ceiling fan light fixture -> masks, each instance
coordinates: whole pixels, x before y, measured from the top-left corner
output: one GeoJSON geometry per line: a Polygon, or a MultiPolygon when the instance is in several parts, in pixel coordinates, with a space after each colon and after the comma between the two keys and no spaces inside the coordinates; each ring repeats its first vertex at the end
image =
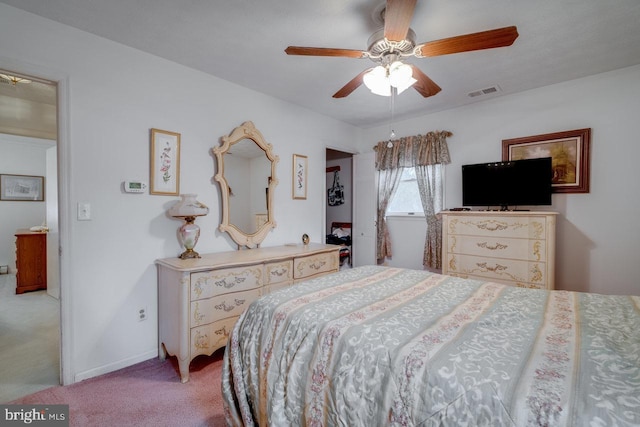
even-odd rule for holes
{"type": "Polygon", "coordinates": [[[392,87],[396,89],[398,95],[418,81],[412,77],[413,71],[410,66],[399,61],[395,61],[390,66],[377,66],[363,76],[363,81],[367,88],[374,94],[382,96],[390,96],[392,87]]]}
{"type": "Polygon", "coordinates": [[[389,81],[390,85],[396,88],[398,94],[402,93],[405,90],[413,85],[417,80],[413,78],[413,71],[410,66],[399,61],[396,61],[389,66],[389,81]]]}
{"type": "Polygon", "coordinates": [[[0,78],[1,78],[10,82],[11,82],[11,84],[15,85],[19,83],[31,83],[31,80],[24,78],[16,76],[5,74],[0,74],[0,78]]]}
{"type": "Polygon", "coordinates": [[[377,95],[384,96],[391,96],[391,88],[387,71],[385,67],[381,66],[377,66],[363,76],[363,81],[366,87],[373,93],[377,95]]]}

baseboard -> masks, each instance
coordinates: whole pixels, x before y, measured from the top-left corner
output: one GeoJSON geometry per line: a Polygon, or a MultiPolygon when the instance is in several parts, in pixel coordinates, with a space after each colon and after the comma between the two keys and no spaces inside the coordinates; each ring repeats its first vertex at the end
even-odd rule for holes
{"type": "Polygon", "coordinates": [[[122,369],[135,364],[140,363],[153,358],[158,357],[158,349],[144,353],[143,353],[134,357],[122,360],[85,371],[76,374],[74,378],[74,382],[79,382],[94,377],[122,369]]]}

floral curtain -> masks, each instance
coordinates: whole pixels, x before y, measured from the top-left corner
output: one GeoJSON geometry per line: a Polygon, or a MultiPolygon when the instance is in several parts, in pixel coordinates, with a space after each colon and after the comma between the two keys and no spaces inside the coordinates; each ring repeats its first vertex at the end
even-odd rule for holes
{"type": "Polygon", "coordinates": [[[377,220],[376,252],[378,261],[392,256],[391,242],[388,231],[385,214],[390,200],[397,188],[402,174],[402,168],[391,168],[378,171],[378,197],[377,220]]]}
{"type": "Polygon", "coordinates": [[[386,211],[389,201],[399,182],[402,167],[416,167],[416,174],[423,208],[427,225],[427,236],[424,249],[423,264],[426,268],[441,269],[441,221],[436,215],[442,208],[442,183],[440,179],[441,165],[450,164],[450,157],[446,138],[452,135],[449,131],[435,131],[422,135],[404,137],[394,141],[381,141],[376,146],[376,169],[378,173],[378,203],[377,256],[379,260],[392,256],[392,249],[385,217],[386,211]]]}

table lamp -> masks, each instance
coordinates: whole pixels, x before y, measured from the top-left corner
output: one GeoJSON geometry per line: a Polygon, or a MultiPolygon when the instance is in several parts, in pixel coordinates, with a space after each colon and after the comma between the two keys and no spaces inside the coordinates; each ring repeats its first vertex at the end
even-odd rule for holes
{"type": "Polygon", "coordinates": [[[200,256],[194,249],[200,234],[200,227],[194,223],[196,217],[209,214],[209,208],[196,200],[197,194],[180,194],[181,200],[171,207],[168,212],[170,216],[184,219],[185,223],[179,228],[179,236],[181,243],[186,250],[178,257],[182,259],[200,258],[200,256]]]}

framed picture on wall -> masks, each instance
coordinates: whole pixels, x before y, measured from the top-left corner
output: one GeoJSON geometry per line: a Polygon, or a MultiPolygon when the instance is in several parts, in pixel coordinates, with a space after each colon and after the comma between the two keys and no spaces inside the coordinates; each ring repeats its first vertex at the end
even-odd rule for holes
{"type": "Polygon", "coordinates": [[[161,195],[179,195],[180,168],[180,134],[158,129],[151,129],[151,157],[150,194],[161,195]]]}
{"type": "Polygon", "coordinates": [[[2,174],[0,176],[0,200],[5,201],[44,201],[44,177],[40,176],[14,175],[2,174]]]}
{"type": "Polygon", "coordinates": [[[590,128],[582,129],[504,140],[502,142],[502,157],[503,161],[548,157],[552,157],[552,191],[556,193],[589,193],[590,141],[590,128]]]}
{"type": "Polygon", "coordinates": [[[293,166],[292,189],[292,195],[293,199],[307,199],[307,173],[308,161],[307,156],[297,154],[293,154],[293,166]]]}

